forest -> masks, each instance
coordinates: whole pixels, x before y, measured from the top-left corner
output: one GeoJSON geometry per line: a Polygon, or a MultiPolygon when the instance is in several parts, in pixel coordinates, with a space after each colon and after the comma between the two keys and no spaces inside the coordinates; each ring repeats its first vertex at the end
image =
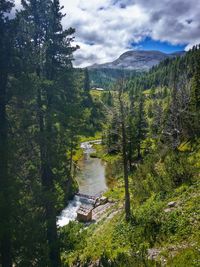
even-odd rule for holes
{"type": "Polygon", "coordinates": [[[135,70],[118,69],[104,68],[100,69],[96,68],[89,68],[88,73],[89,71],[90,87],[97,87],[103,88],[108,90],[112,90],[114,86],[115,83],[120,79],[129,79],[140,74],[140,72],[135,70]]]}
{"type": "Polygon", "coordinates": [[[73,67],[73,53],[81,48],[74,44],[74,28],[64,29],[62,25],[63,13],[59,0],[21,0],[22,7],[13,17],[14,1],[8,0],[1,0],[0,5],[0,267],[31,267],[100,266],[125,267],[168,266],[173,267],[200,266],[200,185],[199,181],[200,175],[200,45],[195,46],[183,55],[167,59],[152,68],[148,72],[134,73],[107,70],[97,71],[73,67]],[[84,155],[80,145],[83,141],[98,140],[102,141],[93,145],[94,150],[90,157],[100,160],[105,165],[107,189],[103,194],[110,204],[104,215],[95,222],[88,225],[73,220],[62,227],[57,225],[58,216],[80,190],[75,170],[84,155]],[[93,89],[94,81],[101,82],[105,90],[99,91],[93,89]],[[107,72],[113,76],[112,81],[107,78],[107,72]]]}

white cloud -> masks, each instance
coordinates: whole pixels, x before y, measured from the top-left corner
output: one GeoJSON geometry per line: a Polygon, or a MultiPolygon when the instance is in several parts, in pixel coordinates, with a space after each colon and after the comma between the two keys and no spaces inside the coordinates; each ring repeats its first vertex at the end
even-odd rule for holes
{"type": "MultiPolygon", "coordinates": [[[[63,23],[65,27],[71,26],[76,28],[76,43],[81,47],[75,54],[75,65],[82,66],[86,66],[97,62],[101,63],[112,60],[131,47],[131,42],[140,41],[147,33],[145,25],[148,20],[148,16],[143,12],[142,8],[136,5],[132,5],[125,8],[120,8],[120,5],[112,5],[112,1],[101,0],[89,1],[76,0],[65,7],[67,13],[68,9],[69,16],[64,17],[63,23]]],[[[64,4],[65,0],[61,0],[61,4],[64,4]]]]}
{"type": "MultiPolygon", "coordinates": [[[[120,0],[73,0],[69,1],[63,0],[59,0],[64,7],[63,12],[67,14],[63,21],[63,26],[66,28],[73,26],[76,30],[75,39],[75,43],[79,45],[80,49],[74,54],[75,60],[74,64],[77,66],[86,66],[95,63],[101,63],[113,60],[125,51],[131,48],[131,43],[137,43],[147,36],[157,40],[170,42],[172,44],[187,44],[186,49],[200,42],[200,1],[192,0],[120,0]]],[[[16,0],[19,5],[20,0],[16,0]]]]}
{"type": "MultiPolygon", "coordinates": [[[[200,17],[200,2],[193,0],[189,1],[183,0],[174,0],[173,2],[169,0],[134,0],[136,1],[120,0],[116,1],[112,0],[90,0],[86,1],[82,0],[75,0],[67,6],[66,4],[65,9],[69,11],[69,16],[65,18],[64,23],[65,26],[73,25],[76,29],[76,42],[80,45],[81,49],[75,53],[75,64],[81,66],[86,66],[96,62],[101,63],[115,59],[123,52],[130,48],[132,42],[136,43],[148,36],[156,40],[165,41],[175,44],[188,44],[187,48],[199,42],[200,30],[199,15],[200,17]]],[[[61,0],[62,4],[65,5],[65,0],[61,0]]]]}

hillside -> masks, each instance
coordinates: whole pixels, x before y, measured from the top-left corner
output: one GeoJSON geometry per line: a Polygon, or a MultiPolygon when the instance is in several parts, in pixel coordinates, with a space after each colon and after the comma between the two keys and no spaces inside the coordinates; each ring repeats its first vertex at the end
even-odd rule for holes
{"type": "Polygon", "coordinates": [[[91,86],[102,87],[104,88],[109,87],[118,79],[123,78],[129,78],[137,75],[142,72],[147,71],[154,66],[158,64],[162,61],[168,58],[173,58],[184,54],[184,52],[180,52],[169,54],[164,53],[159,51],[145,51],[139,50],[137,51],[128,51],[122,54],[119,58],[112,62],[101,64],[95,64],[88,67],[90,76],[91,86]]]}
{"type": "Polygon", "coordinates": [[[115,82],[120,79],[125,78],[129,78],[137,76],[141,74],[141,72],[133,70],[127,70],[108,68],[92,68],[88,69],[90,80],[90,86],[93,87],[99,87],[105,89],[112,89],[115,82]]]}
{"type": "Polygon", "coordinates": [[[107,123],[103,125],[103,145],[96,146],[97,152],[93,156],[102,158],[107,163],[109,170],[107,178],[113,185],[105,194],[113,205],[102,218],[103,219],[86,228],[81,224],[72,222],[61,230],[63,258],[64,266],[68,266],[119,267],[147,267],[159,266],[176,267],[184,267],[189,266],[198,267],[200,258],[199,249],[200,236],[199,231],[200,202],[199,187],[200,164],[199,93],[200,88],[199,83],[199,63],[200,49],[196,47],[181,58],[167,59],[143,75],[125,81],[126,86],[120,82],[115,86],[116,91],[109,92],[103,92],[97,96],[109,110],[106,119],[107,123]],[[130,200],[130,217],[127,222],[125,175],[125,167],[128,173],[130,200]],[[65,246],[67,234],[74,245],[72,249],[65,246]],[[123,124],[126,137],[126,147],[123,146],[122,127],[123,124]],[[124,162],[123,148],[125,149],[127,157],[124,162]],[[121,88],[127,88],[120,94],[121,88]],[[124,108],[120,109],[120,101],[124,108]]]}
{"type": "Polygon", "coordinates": [[[130,70],[145,71],[156,65],[160,62],[167,58],[170,58],[184,54],[185,53],[180,51],[180,52],[169,54],[164,53],[159,51],[148,51],[140,50],[134,51],[128,51],[124,53],[117,59],[112,62],[110,62],[102,64],[95,64],[91,66],[87,67],[90,69],[123,69],[130,70]]]}

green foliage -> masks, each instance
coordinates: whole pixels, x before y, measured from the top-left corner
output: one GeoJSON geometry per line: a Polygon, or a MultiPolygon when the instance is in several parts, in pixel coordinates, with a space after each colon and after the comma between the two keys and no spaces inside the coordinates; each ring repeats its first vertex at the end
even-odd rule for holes
{"type": "Polygon", "coordinates": [[[111,188],[105,195],[118,203],[113,208],[115,215],[109,210],[107,219],[85,229],[83,225],[74,223],[59,229],[59,239],[61,247],[63,263],[69,266],[79,261],[87,266],[98,259],[102,266],[152,266],[156,264],[147,261],[148,249],[158,247],[160,251],[157,261],[162,261],[161,256],[165,257],[169,266],[199,266],[199,255],[195,245],[199,243],[199,170],[200,155],[199,151],[200,67],[200,49],[196,46],[184,56],[166,60],[146,73],[141,74],[134,72],[107,69],[73,70],[72,65],[72,53],[78,48],[72,46],[74,29],[63,30],[61,22],[63,17],[59,1],[41,0],[22,0],[23,9],[18,12],[15,21],[10,21],[4,16],[12,9],[13,1],[2,0],[0,4],[0,175],[0,265],[7,266],[15,265],[20,267],[33,266],[61,266],[59,255],[59,243],[57,239],[56,216],[77,190],[77,185],[73,180],[73,161],[77,161],[82,155],[82,151],[76,150],[82,135],[91,136],[105,128],[107,133],[103,137],[103,149],[97,146],[97,155],[107,161],[106,171],[111,188]],[[132,220],[129,224],[125,222],[122,207],[124,188],[122,182],[121,143],[120,126],[123,122],[127,141],[124,154],[129,160],[129,179],[131,184],[132,208],[132,220]],[[113,84],[119,78],[130,78],[123,87],[123,113],[119,108],[119,96],[113,84]],[[100,86],[111,90],[103,92],[90,90],[90,86],[100,86]],[[167,201],[175,200],[178,205],[167,210],[167,201]],[[175,255],[170,254],[171,244],[175,247],[175,255]],[[107,113],[109,120],[105,122],[107,113]]]}
{"type": "Polygon", "coordinates": [[[198,193],[200,183],[192,185],[184,185],[167,194],[164,199],[159,193],[153,195],[141,204],[135,203],[133,198],[132,207],[132,222],[126,223],[124,219],[124,215],[121,210],[117,212],[119,209],[118,205],[115,209],[116,214],[112,219],[100,222],[95,226],[90,226],[87,230],[86,236],[82,239],[88,241],[69,254],[65,254],[66,258],[66,262],[77,262],[77,260],[83,264],[91,264],[99,260],[103,266],[162,266],[165,259],[166,266],[174,266],[181,267],[194,262],[194,266],[198,266],[199,254],[198,247],[199,239],[199,235],[198,231],[200,211],[198,207],[199,196],[198,193]],[[158,251],[155,262],[148,259],[148,249],[158,251]],[[173,208],[168,208],[167,202],[176,201],[177,205],[173,208]]]}
{"type": "Polygon", "coordinates": [[[182,249],[175,257],[170,260],[168,265],[171,267],[186,267],[190,266],[193,267],[197,267],[199,266],[200,258],[199,252],[198,248],[189,248],[185,249],[182,249]]]}
{"type": "Polygon", "coordinates": [[[133,192],[134,198],[140,201],[147,199],[154,193],[158,193],[164,195],[169,192],[175,187],[180,185],[184,183],[190,184],[195,181],[197,177],[198,169],[193,165],[197,161],[193,160],[191,164],[190,154],[185,155],[180,152],[175,152],[169,151],[161,162],[159,159],[161,155],[148,156],[144,161],[144,163],[137,169],[133,175],[133,192]]]}
{"type": "Polygon", "coordinates": [[[199,67],[199,62],[200,48],[197,46],[183,56],[172,59],[167,59],[151,69],[149,72],[128,81],[128,89],[130,93],[130,102],[142,90],[145,97],[146,113],[150,130],[149,133],[152,137],[160,139],[174,149],[176,149],[182,142],[199,137],[199,131],[198,127],[199,123],[199,67]]]}
{"type": "MultiPolygon", "coordinates": [[[[74,29],[64,30],[61,25],[62,13],[59,1],[22,0],[23,9],[18,12],[14,21],[4,20],[2,11],[8,13],[12,5],[11,1],[3,1],[0,5],[0,30],[1,34],[0,47],[0,66],[4,55],[6,64],[0,68],[5,71],[6,89],[1,86],[0,93],[0,101],[4,101],[5,112],[0,114],[5,114],[8,122],[6,141],[10,144],[5,146],[6,150],[6,163],[2,161],[1,139],[0,135],[0,161],[2,165],[0,171],[10,184],[0,184],[0,198],[5,200],[5,204],[1,200],[0,215],[2,225],[6,223],[9,227],[0,227],[0,266],[2,262],[3,253],[1,248],[5,246],[9,258],[12,252],[13,263],[3,263],[4,266],[10,266],[14,264],[18,266],[31,266],[33,263],[38,266],[60,266],[59,251],[56,229],[56,216],[77,190],[77,185],[73,180],[72,174],[73,156],[78,143],[78,138],[83,133],[86,123],[90,123],[93,105],[89,92],[85,92],[83,72],[77,71],[72,68],[72,53],[78,48],[72,46],[74,29]],[[90,103],[90,107],[85,108],[83,101],[90,103]],[[6,37],[10,30],[9,39],[4,39],[3,29],[6,37]],[[6,41],[6,47],[2,46],[2,41],[6,41]],[[15,55],[10,62],[10,54],[15,55]],[[2,98],[2,88],[5,93],[2,98]],[[8,211],[2,213],[2,208],[8,211]],[[3,172],[6,167],[6,176],[3,172]]],[[[2,130],[4,122],[0,117],[2,130]]],[[[0,79],[1,84],[2,73],[0,79]]]]}
{"type": "Polygon", "coordinates": [[[133,70],[129,70],[111,69],[107,68],[103,69],[104,68],[99,69],[94,68],[90,68],[89,70],[89,74],[91,86],[92,87],[102,88],[111,90],[116,82],[120,79],[123,78],[129,78],[137,76],[141,75],[139,74],[141,73],[133,70]]]}
{"type": "Polygon", "coordinates": [[[196,176],[196,169],[191,163],[189,160],[189,154],[184,155],[175,152],[168,155],[165,160],[165,166],[166,174],[172,181],[176,186],[185,183],[192,183],[192,182],[196,176]]]}
{"type": "Polygon", "coordinates": [[[59,238],[61,245],[61,252],[69,253],[75,250],[78,250],[84,247],[86,244],[87,231],[82,224],[74,222],[70,222],[68,225],[63,227],[59,228],[59,238]]]}

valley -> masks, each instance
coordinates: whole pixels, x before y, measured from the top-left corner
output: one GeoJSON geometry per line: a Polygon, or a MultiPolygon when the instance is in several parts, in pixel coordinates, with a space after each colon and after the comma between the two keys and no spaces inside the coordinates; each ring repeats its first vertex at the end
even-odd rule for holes
{"type": "Polygon", "coordinates": [[[60,0],[1,0],[0,5],[0,267],[200,267],[200,83],[199,4],[192,1],[137,1],[79,0],[67,2],[60,0]]]}

